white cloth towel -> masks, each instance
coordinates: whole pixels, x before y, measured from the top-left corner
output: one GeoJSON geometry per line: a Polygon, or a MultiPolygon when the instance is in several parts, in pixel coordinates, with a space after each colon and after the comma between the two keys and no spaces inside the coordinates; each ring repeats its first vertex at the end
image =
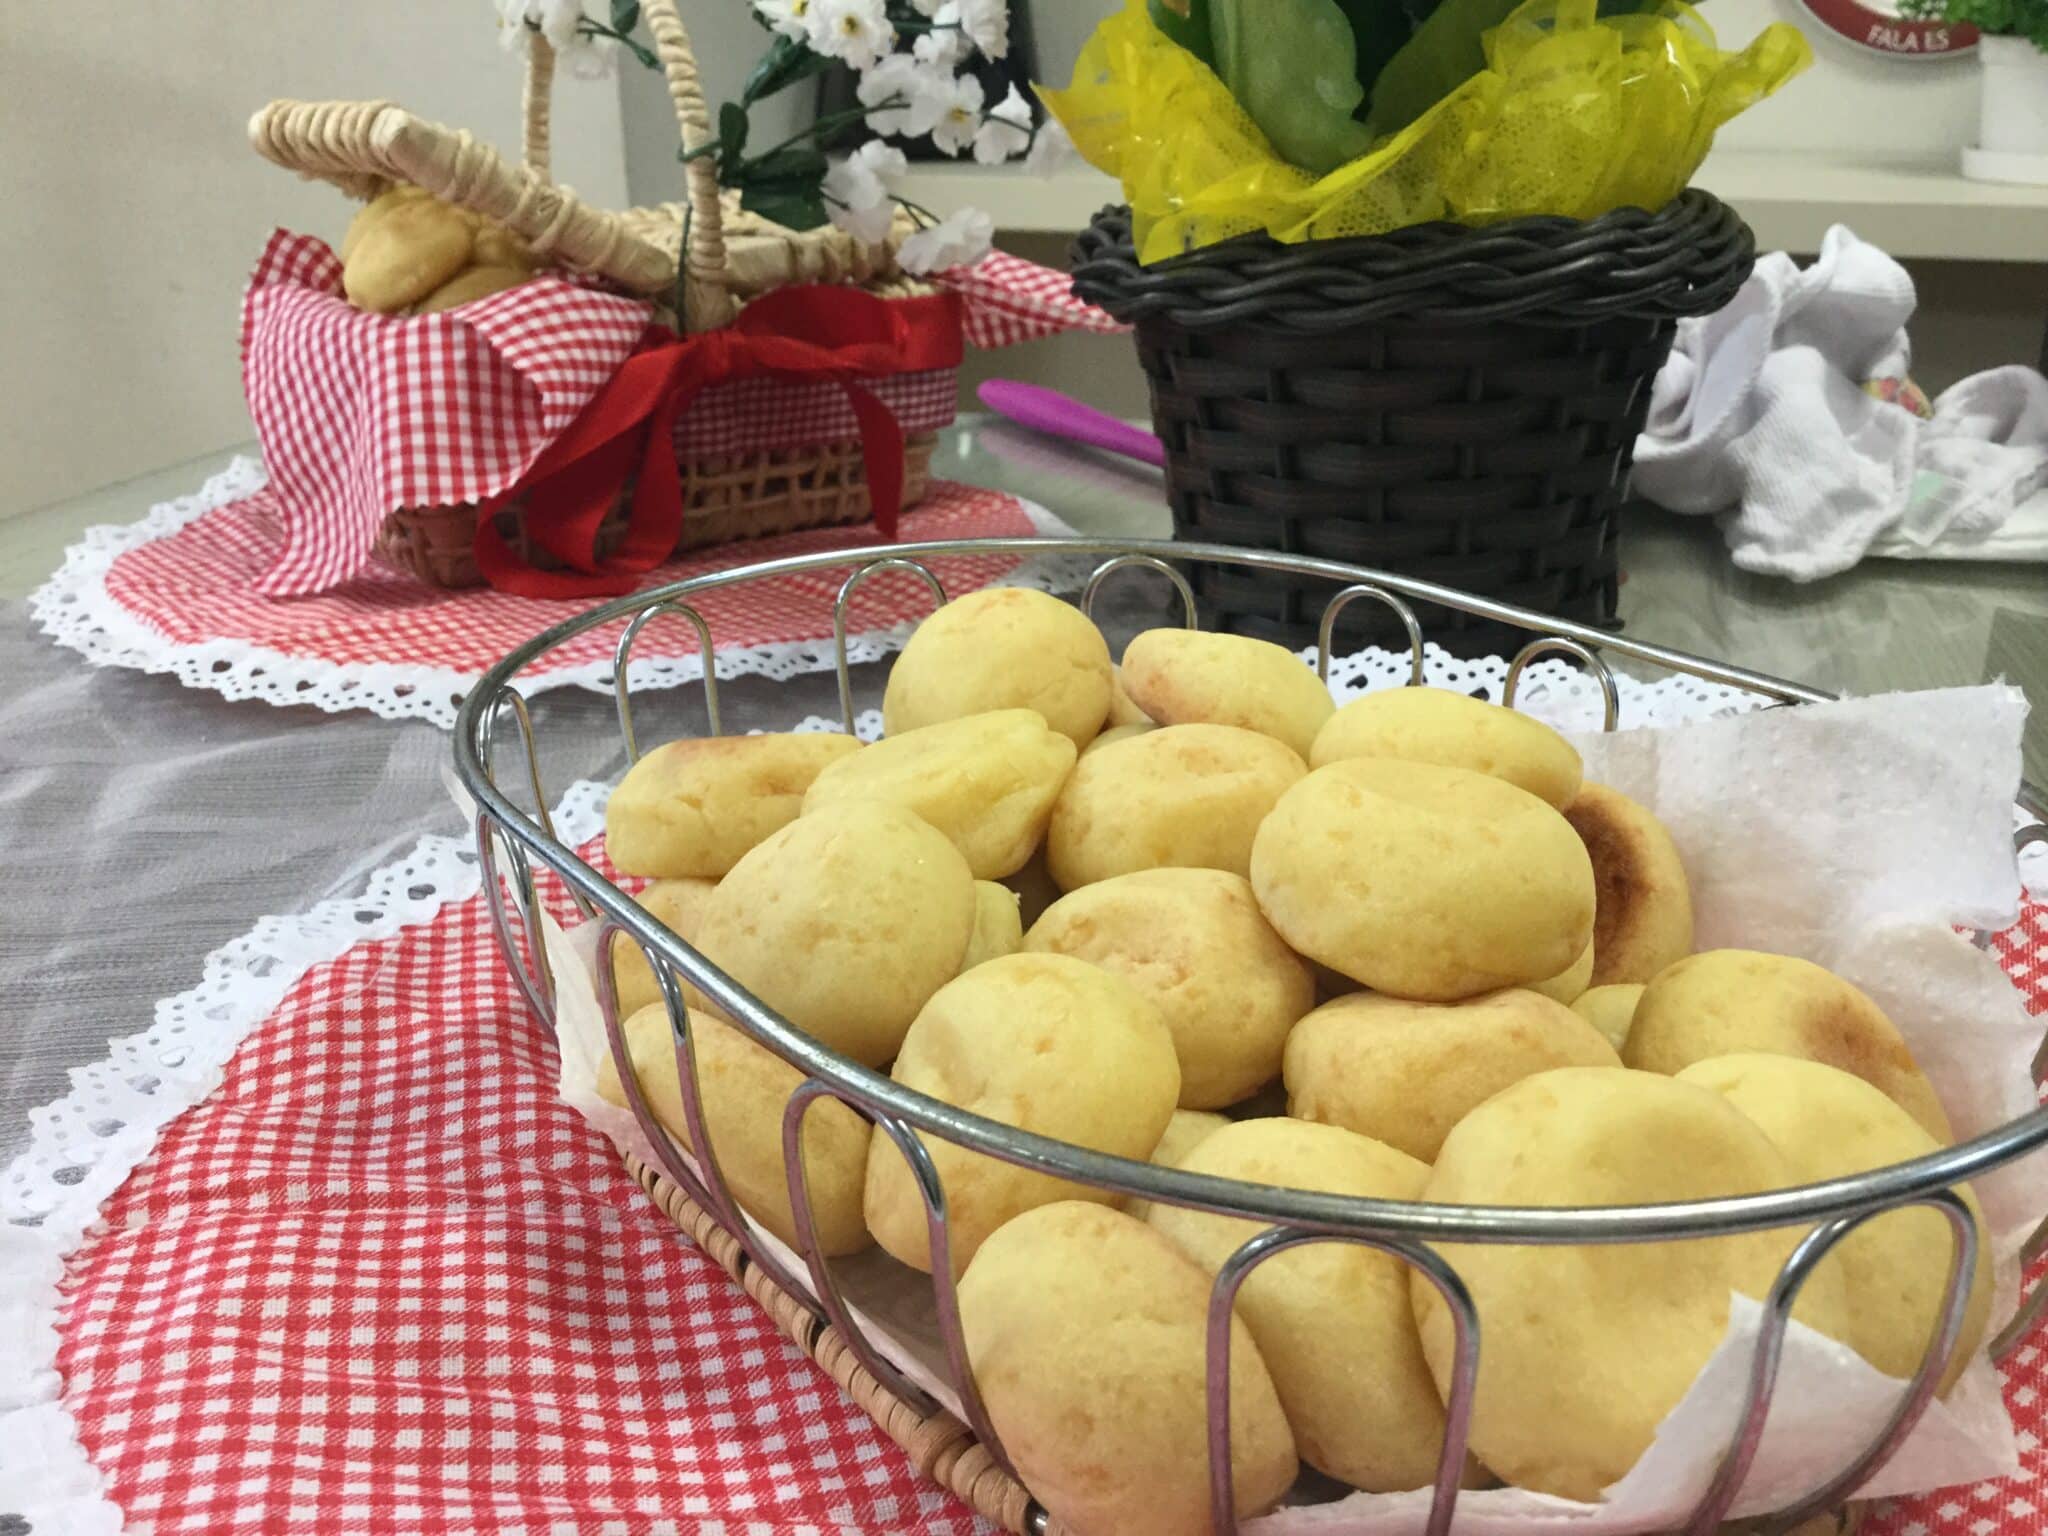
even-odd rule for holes
{"type": "Polygon", "coordinates": [[[2048,380],[2032,368],[2008,365],[1971,376],[1936,398],[1931,420],[1863,388],[1867,382],[1905,380],[1911,356],[1905,330],[1917,302],[1910,275],[1891,257],[1838,224],[1828,231],[1817,259],[1803,270],[1783,252],[1765,255],[1735,299],[1713,315],[1681,322],[1671,357],[1655,381],[1652,405],[1635,453],[1634,492],[1678,512],[1719,515],[1737,566],[1805,582],[1846,570],[1867,555],[2015,560],[2048,559],[2048,380]]]}

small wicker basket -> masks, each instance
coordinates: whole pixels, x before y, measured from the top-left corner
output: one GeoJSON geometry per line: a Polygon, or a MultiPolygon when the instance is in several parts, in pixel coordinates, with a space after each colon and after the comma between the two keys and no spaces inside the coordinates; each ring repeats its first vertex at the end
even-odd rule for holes
{"type": "MultiPolygon", "coordinates": [[[[555,63],[551,46],[537,32],[529,39],[522,164],[514,166],[468,133],[418,118],[389,102],[272,102],[250,120],[251,145],[268,160],[366,201],[395,185],[410,184],[494,220],[525,240],[541,260],[598,277],[656,303],[657,319],[689,334],[728,326],[746,302],[781,287],[804,283],[851,283],[888,300],[938,291],[903,274],[893,255],[905,225],[879,246],[867,246],[834,227],[798,233],[741,210],[736,195],[721,194],[711,156],[685,163],[685,201],[616,212],[591,206],[550,178],[550,105],[555,63]],[[682,266],[681,313],[672,309],[682,266]]],[[[871,511],[861,445],[850,439],[680,462],[685,517],[679,548],[864,521],[871,511]]],[[[466,504],[396,510],[378,541],[385,556],[437,587],[471,586],[482,581],[472,551],[479,509],[466,504]]],[[[673,0],[649,0],[641,7],[672,97],[685,151],[713,138],[696,60],[673,0]]],[[[925,494],[935,437],[926,432],[906,439],[902,501],[907,508],[925,494]]],[[[498,513],[510,547],[543,569],[550,559],[526,538],[516,499],[498,513]]],[[[615,539],[624,526],[621,507],[605,529],[615,539]]]]}
{"type": "MultiPolygon", "coordinates": [[[[1399,572],[1587,624],[1616,623],[1618,519],[1637,437],[1680,318],[1713,312],[1734,295],[1753,267],[1754,237],[1734,211],[1696,189],[1654,212],[1626,207],[1589,221],[1534,217],[1483,228],[1427,223],[1380,236],[1283,245],[1253,234],[1144,266],[1137,258],[1127,209],[1103,209],[1073,246],[1074,291],[1134,326],[1165,461],[1176,538],[1282,550],[1399,572]]],[[[1296,647],[1315,643],[1317,618],[1334,590],[1328,582],[1207,568],[1193,578],[1212,624],[1296,647]]],[[[1497,624],[1452,609],[1418,606],[1432,639],[1458,655],[1487,654],[1515,638],[1497,624]]],[[[1390,614],[1361,603],[1345,613],[1339,636],[1348,644],[1402,642],[1390,614]]]]}

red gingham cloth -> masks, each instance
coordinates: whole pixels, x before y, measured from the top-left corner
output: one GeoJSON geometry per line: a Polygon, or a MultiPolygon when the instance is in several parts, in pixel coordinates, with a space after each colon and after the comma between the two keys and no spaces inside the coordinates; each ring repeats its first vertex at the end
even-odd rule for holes
{"type": "MultiPolygon", "coordinates": [[[[324,592],[365,570],[384,518],[395,509],[475,502],[511,488],[616,370],[646,327],[649,304],[548,276],[436,316],[388,317],[359,312],[341,296],[341,265],[325,242],[278,229],[263,250],[243,301],[241,334],[245,390],[287,533],[255,587],[271,597],[324,592]]],[[[695,459],[853,439],[858,425],[837,386],[758,379],[709,388],[677,424],[678,454],[695,459]]],[[[982,346],[1005,345],[1070,329],[1115,330],[1115,321],[1067,293],[1066,276],[1011,257],[995,255],[941,279],[963,293],[966,337],[982,346]]],[[[873,381],[872,389],[910,434],[934,431],[954,418],[957,372],[936,369],[873,381]]]]}
{"type": "MultiPolygon", "coordinates": [[[[496,1536],[689,1531],[703,1536],[962,1535],[977,1527],[962,1505],[917,1479],[907,1462],[645,1199],[601,1136],[558,1100],[553,1042],[516,998],[479,896],[307,973],[244,1042],[214,1095],[173,1123],[67,1268],[58,1365],[83,1444],[133,1528],[164,1536],[492,1533],[496,1536]]],[[[2037,1536],[2048,1512],[2048,1450],[2041,1445],[2048,1359],[2030,1342],[2004,1367],[2023,1460],[2015,1478],[1893,1503],[1865,1526],[1866,1536],[2037,1536]]],[[[2033,903],[1996,949],[2037,1013],[2048,1005],[2048,908],[2033,903]]]]}
{"type": "MultiPolygon", "coordinates": [[[[178,531],[119,555],[105,577],[106,593],[125,610],[176,643],[239,639],[294,658],[341,664],[376,662],[480,673],[521,642],[589,606],[584,601],[525,598],[486,587],[450,591],[432,588],[380,561],[333,591],[280,603],[259,594],[257,576],[274,561],[286,536],[275,493],[268,489],[199,517],[178,531]]],[[[696,600],[720,651],[830,638],[832,600],[845,571],[830,570],[710,591],[696,600]]],[[[901,540],[1028,537],[1038,531],[1020,501],[1005,493],[940,481],[900,523],[901,540]]],[[[645,587],[785,555],[873,544],[875,529],[866,524],[794,533],[715,547],[658,568],[642,580],[645,587]]],[[[852,622],[861,631],[921,618],[931,605],[922,589],[908,582],[876,583],[856,600],[852,622]]],[[[1017,556],[981,555],[932,562],[949,593],[957,594],[1002,580],[1023,562],[1017,556]]],[[[583,633],[549,656],[551,670],[575,667],[609,658],[619,636],[617,625],[583,633]]],[[[656,624],[636,642],[636,656],[695,654],[696,640],[683,624],[656,624]]]]}

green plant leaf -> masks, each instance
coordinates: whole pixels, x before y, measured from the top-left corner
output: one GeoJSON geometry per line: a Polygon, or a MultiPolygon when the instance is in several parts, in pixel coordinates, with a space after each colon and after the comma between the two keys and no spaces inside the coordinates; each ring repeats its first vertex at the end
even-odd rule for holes
{"type": "Polygon", "coordinates": [[[749,106],[803,80],[815,77],[830,67],[832,60],[815,52],[803,43],[779,34],[774,42],[750,72],[741,94],[741,105],[749,106]]]}
{"type": "Polygon", "coordinates": [[[750,185],[768,185],[785,182],[799,182],[820,183],[828,168],[828,159],[822,151],[808,146],[785,146],[744,164],[739,169],[738,184],[743,187],[750,185]]]}
{"type": "MultiPolygon", "coordinates": [[[[1400,131],[1486,66],[1483,36],[1514,12],[1522,0],[1421,0],[1425,9],[1409,40],[1382,66],[1370,86],[1366,121],[1374,139],[1400,131]]],[[[1602,18],[1655,10],[1662,0],[1598,0],[1595,13],[1602,18]]],[[[1407,0],[1413,15],[1414,0],[1407,0]]]]}
{"type": "Polygon", "coordinates": [[[1209,0],[1147,0],[1148,13],[1154,25],[1173,42],[1213,67],[1214,54],[1211,30],[1209,0]]]}
{"type": "Polygon", "coordinates": [[[1364,89],[1366,103],[1371,101],[1378,76],[1390,60],[1407,42],[1414,27],[1402,0],[1337,0],[1354,35],[1355,74],[1364,89]]]}
{"type": "Polygon", "coordinates": [[[827,221],[827,212],[819,187],[814,183],[805,188],[793,182],[776,181],[763,186],[748,185],[741,190],[741,204],[746,210],[793,230],[802,231],[818,227],[827,221]]]}
{"type": "Polygon", "coordinates": [[[718,173],[721,184],[731,184],[741,165],[748,132],[748,120],[745,108],[736,103],[728,102],[720,107],[718,121],[718,173]]]}
{"type": "Polygon", "coordinates": [[[1515,9],[1520,0],[1444,0],[1384,66],[1374,83],[1367,123],[1374,138],[1397,132],[1486,66],[1481,37],[1515,9]]]}
{"type": "Polygon", "coordinates": [[[612,28],[622,36],[629,34],[637,27],[640,19],[640,8],[638,0],[612,0],[610,11],[612,28]]]}
{"type": "Polygon", "coordinates": [[[1285,160],[1318,176],[1364,153],[1371,139],[1352,116],[1365,97],[1355,71],[1356,49],[1350,25],[1336,0],[1210,0],[1210,26],[1216,72],[1285,160]]]}

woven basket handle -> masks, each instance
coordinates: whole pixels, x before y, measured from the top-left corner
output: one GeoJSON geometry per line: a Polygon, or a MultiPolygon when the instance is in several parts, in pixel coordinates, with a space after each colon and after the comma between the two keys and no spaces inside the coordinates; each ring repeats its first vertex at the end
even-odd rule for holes
{"type": "Polygon", "coordinates": [[[539,31],[530,34],[523,94],[523,128],[522,155],[525,166],[543,181],[551,181],[550,97],[556,62],[554,48],[539,31]]]}
{"type": "MultiPolygon", "coordinates": [[[[714,329],[729,322],[736,306],[728,290],[719,187],[713,158],[705,156],[690,160],[685,166],[686,200],[689,217],[678,259],[685,272],[682,328],[692,332],[714,329]]],[[[653,37],[676,112],[684,153],[695,151],[713,139],[708,109],[699,80],[697,61],[673,0],[643,0],[642,15],[653,37]]]]}

